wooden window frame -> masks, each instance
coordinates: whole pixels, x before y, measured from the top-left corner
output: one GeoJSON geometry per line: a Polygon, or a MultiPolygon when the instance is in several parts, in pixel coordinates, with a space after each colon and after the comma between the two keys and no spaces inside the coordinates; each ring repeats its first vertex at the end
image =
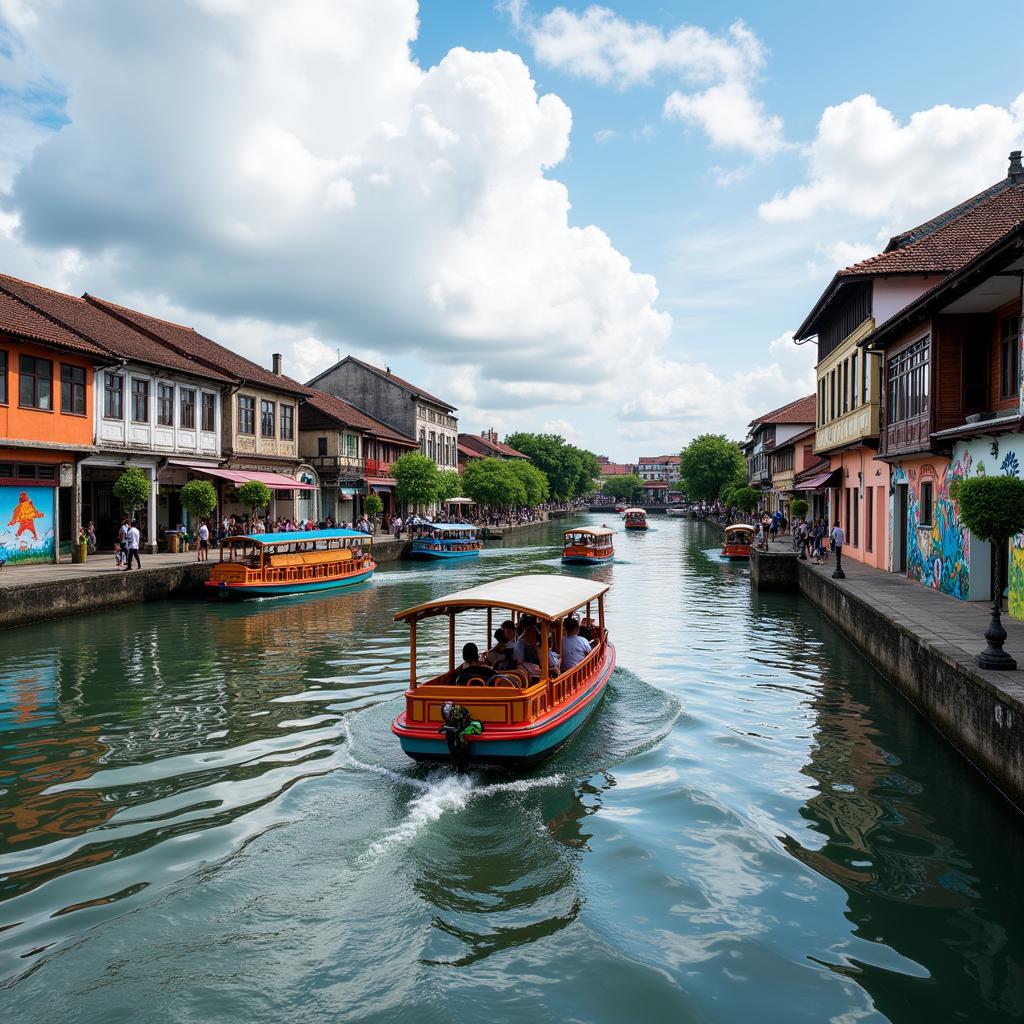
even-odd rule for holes
{"type": "Polygon", "coordinates": [[[934,524],[934,480],[927,480],[920,483],[920,488],[918,506],[918,528],[931,528],[934,524]],[[925,518],[924,513],[926,507],[924,498],[925,496],[925,488],[927,488],[928,499],[927,508],[927,518],[925,518]]]}
{"type": "Polygon", "coordinates": [[[217,415],[216,417],[217,401],[217,396],[210,392],[201,391],[200,417],[201,431],[211,433],[216,431],[217,415]],[[207,425],[207,414],[209,411],[209,425],[207,425]]]}
{"type": "Polygon", "coordinates": [[[279,403],[279,435],[281,440],[294,440],[294,406],[287,403],[279,403]]]}
{"type": "Polygon", "coordinates": [[[60,362],[61,386],[61,414],[86,417],[88,413],[87,382],[87,374],[85,368],[76,364],[60,362]],[[81,374],[81,382],[72,380],[64,381],[65,369],[72,372],[77,371],[81,374]],[[70,407],[65,406],[65,385],[72,389],[70,407]],[[77,411],[74,407],[76,394],[80,387],[81,411],[77,411]]]}
{"type": "Polygon", "coordinates": [[[277,426],[276,403],[272,400],[260,399],[260,434],[261,438],[273,439],[277,436],[276,432],[277,426]]]}
{"type": "Polygon", "coordinates": [[[54,412],[53,391],[53,361],[21,354],[19,358],[19,383],[18,388],[19,408],[50,413],[54,412]],[[39,382],[44,380],[48,381],[48,394],[49,406],[39,405],[39,382]],[[26,379],[32,381],[32,402],[23,401],[23,383],[26,379]],[[49,367],[48,376],[44,376],[34,370],[37,365],[44,365],[49,367]],[[26,372],[26,366],[30,362],[32,366],[32,372],[26,372]]]}
{"type": "Polygon", "coordinates": [[[124,375],[105,371],[104,376],[104,394],[103,417],[105,419],[123,422],[125,409],[124,402],[124,375]],[[119,414],[115,415],[109,411],[112,405],[112,398],[116,403],[119,414]],[[116,388],[111,386],[112,382],[116,384],[116,388]]]}
{"type": "Polygon", "coordinates": [[[0,349],[0,405],[9,405],[9,382],[8,378],[9,370],[9,359],[8,350],[4,349],[0,349]]]}
{"type": "Polygon", "coordinates": [[[131,423],[149,424],[150,400],[150,381],[146,378],[133,377],[131,378],[132,384],[130,394],[130,409],[131,423]],[[136,416],[138,401],[144,402],[144,417],[136,416]]]}
{"type": "Polygon", "coordinates": [[[238,434],[248,436],[255,436],[256,423],[255,419],[256,409],[254,396],[237,395],[238,434]]]}
{"type": "Polygon", "coordinates": [[[156,422],[158,426],[174,427],[174,412],[175,386],[166,382],[158,382],[156,400],[156,422]]]}
{"type": "Polygon", "coordinates": [[[178,407],[179,411],[179,428],[185,430],[196,430],[196,389],[179,387],[178,407]],[[187,396],[190,400],[186,401],[187,396]]]}

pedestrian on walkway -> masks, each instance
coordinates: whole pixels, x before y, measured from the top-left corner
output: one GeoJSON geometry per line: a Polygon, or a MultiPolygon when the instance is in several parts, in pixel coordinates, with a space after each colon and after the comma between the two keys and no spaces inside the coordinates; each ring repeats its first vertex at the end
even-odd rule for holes
{"type": "Polygon", "coordinates": [[[198,552],[197,561],[203,562],[208,560],[209,550],[210,530],[205,520],[201,522],[198,531],[198,552]]]}
{"type": "Polygon", "coordinates": [[[141,569],[141,563],[139,553],[141,539],[141,535],[139,530],[133,521],[128,528],[126,536],[127,552],[127,559],[124,571],[130,571],[133,558],[138,569],[141,569]]]}
{"type": "Polygon", "coordinates": [[[125,515],[118,531],[118,540],[115,546],[115,562],[116,566],[121,567],[127,562],[127,537],[130,524],[129,517],[125,515]]]}
{"type": "Polygon", "coordinates": [[[830,538],[833,549],[835,553],[835,567],[834,577],[843,578],[845,575],[843,571],[841,562],[842,556],[842,548],[845,542],[845,534],[843,529],[840,524],[838,517],[830,534],[830,538]]]}

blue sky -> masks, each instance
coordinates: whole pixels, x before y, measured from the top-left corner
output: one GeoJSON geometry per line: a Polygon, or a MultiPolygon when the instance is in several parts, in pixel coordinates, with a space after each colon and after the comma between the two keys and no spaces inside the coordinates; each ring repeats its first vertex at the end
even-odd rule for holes
{"type": "Polygon", "coordinates": [[[1020,37],[1024,11],[1014,6],[943,2],[857,5],[720,3],[494,4],[481,0],[355,0],[341,7],[311,0],[282,5],[206,0],[151,5],[131,0],[0,0],[0,269],[71,291],[88,290],[195,326],[264,360],[280,349],[297,377],[321,371],[339,349],[381,360],[459,405],[464,429],[551,429],[620,460],[676,449],[704,429],[742,436],[750,416],[810,390],[813,353],[787,341],[836,268],[881,249],[888,234],[920,222],[1004,175],[1008,149],[1024,144],[1024,85],[1012,47],[995,42],[1020,37]]]}

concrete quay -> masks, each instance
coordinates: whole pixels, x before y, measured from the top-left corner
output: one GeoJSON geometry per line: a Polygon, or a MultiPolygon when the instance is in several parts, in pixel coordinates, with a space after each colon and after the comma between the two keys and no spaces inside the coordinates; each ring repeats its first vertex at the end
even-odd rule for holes
{"type": "MultiPolygon", "coordinates": [[[[844,560],[845,580],[832,579],[833,561],[818,566],[799,559],[793,551],[754,552],[751,561],[752,584],[768,583],[763,589],[794,589],[813,603],[880,671],[951,744],[1020,809],[1024,812],[1024,672],[983,671],[973,659],[985,646],[984,634],[989,622],[989,603],[963,602],[893,573],[883,572],[849,559],[844,560]]],[[[1024,665],[1024,623],[1004,616],[1003,623],[1008,634],[1005,649],[1024,665]]]]}

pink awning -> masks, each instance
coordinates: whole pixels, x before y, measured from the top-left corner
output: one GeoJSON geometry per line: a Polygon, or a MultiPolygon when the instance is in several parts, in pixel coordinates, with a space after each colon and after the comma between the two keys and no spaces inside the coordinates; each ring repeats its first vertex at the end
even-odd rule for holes
{"type": "Polygon", "coordinates": [[[840,473],[839,469],[820,474],[805,481],[799,481],[794,484],[792,490],[797,491],[810,491],[822,489],[830,485],[830,482],[840,473]]]}
{"type": "Polygon", "coordinates": [[[240,485],[250,481],[262,482],[272,489],[281,490],[311,490],[316,489],[316,485],[302,482],[281,474],[243,470],[231,470],[219,468],[192,466],[194,470],[240,485]]]}

